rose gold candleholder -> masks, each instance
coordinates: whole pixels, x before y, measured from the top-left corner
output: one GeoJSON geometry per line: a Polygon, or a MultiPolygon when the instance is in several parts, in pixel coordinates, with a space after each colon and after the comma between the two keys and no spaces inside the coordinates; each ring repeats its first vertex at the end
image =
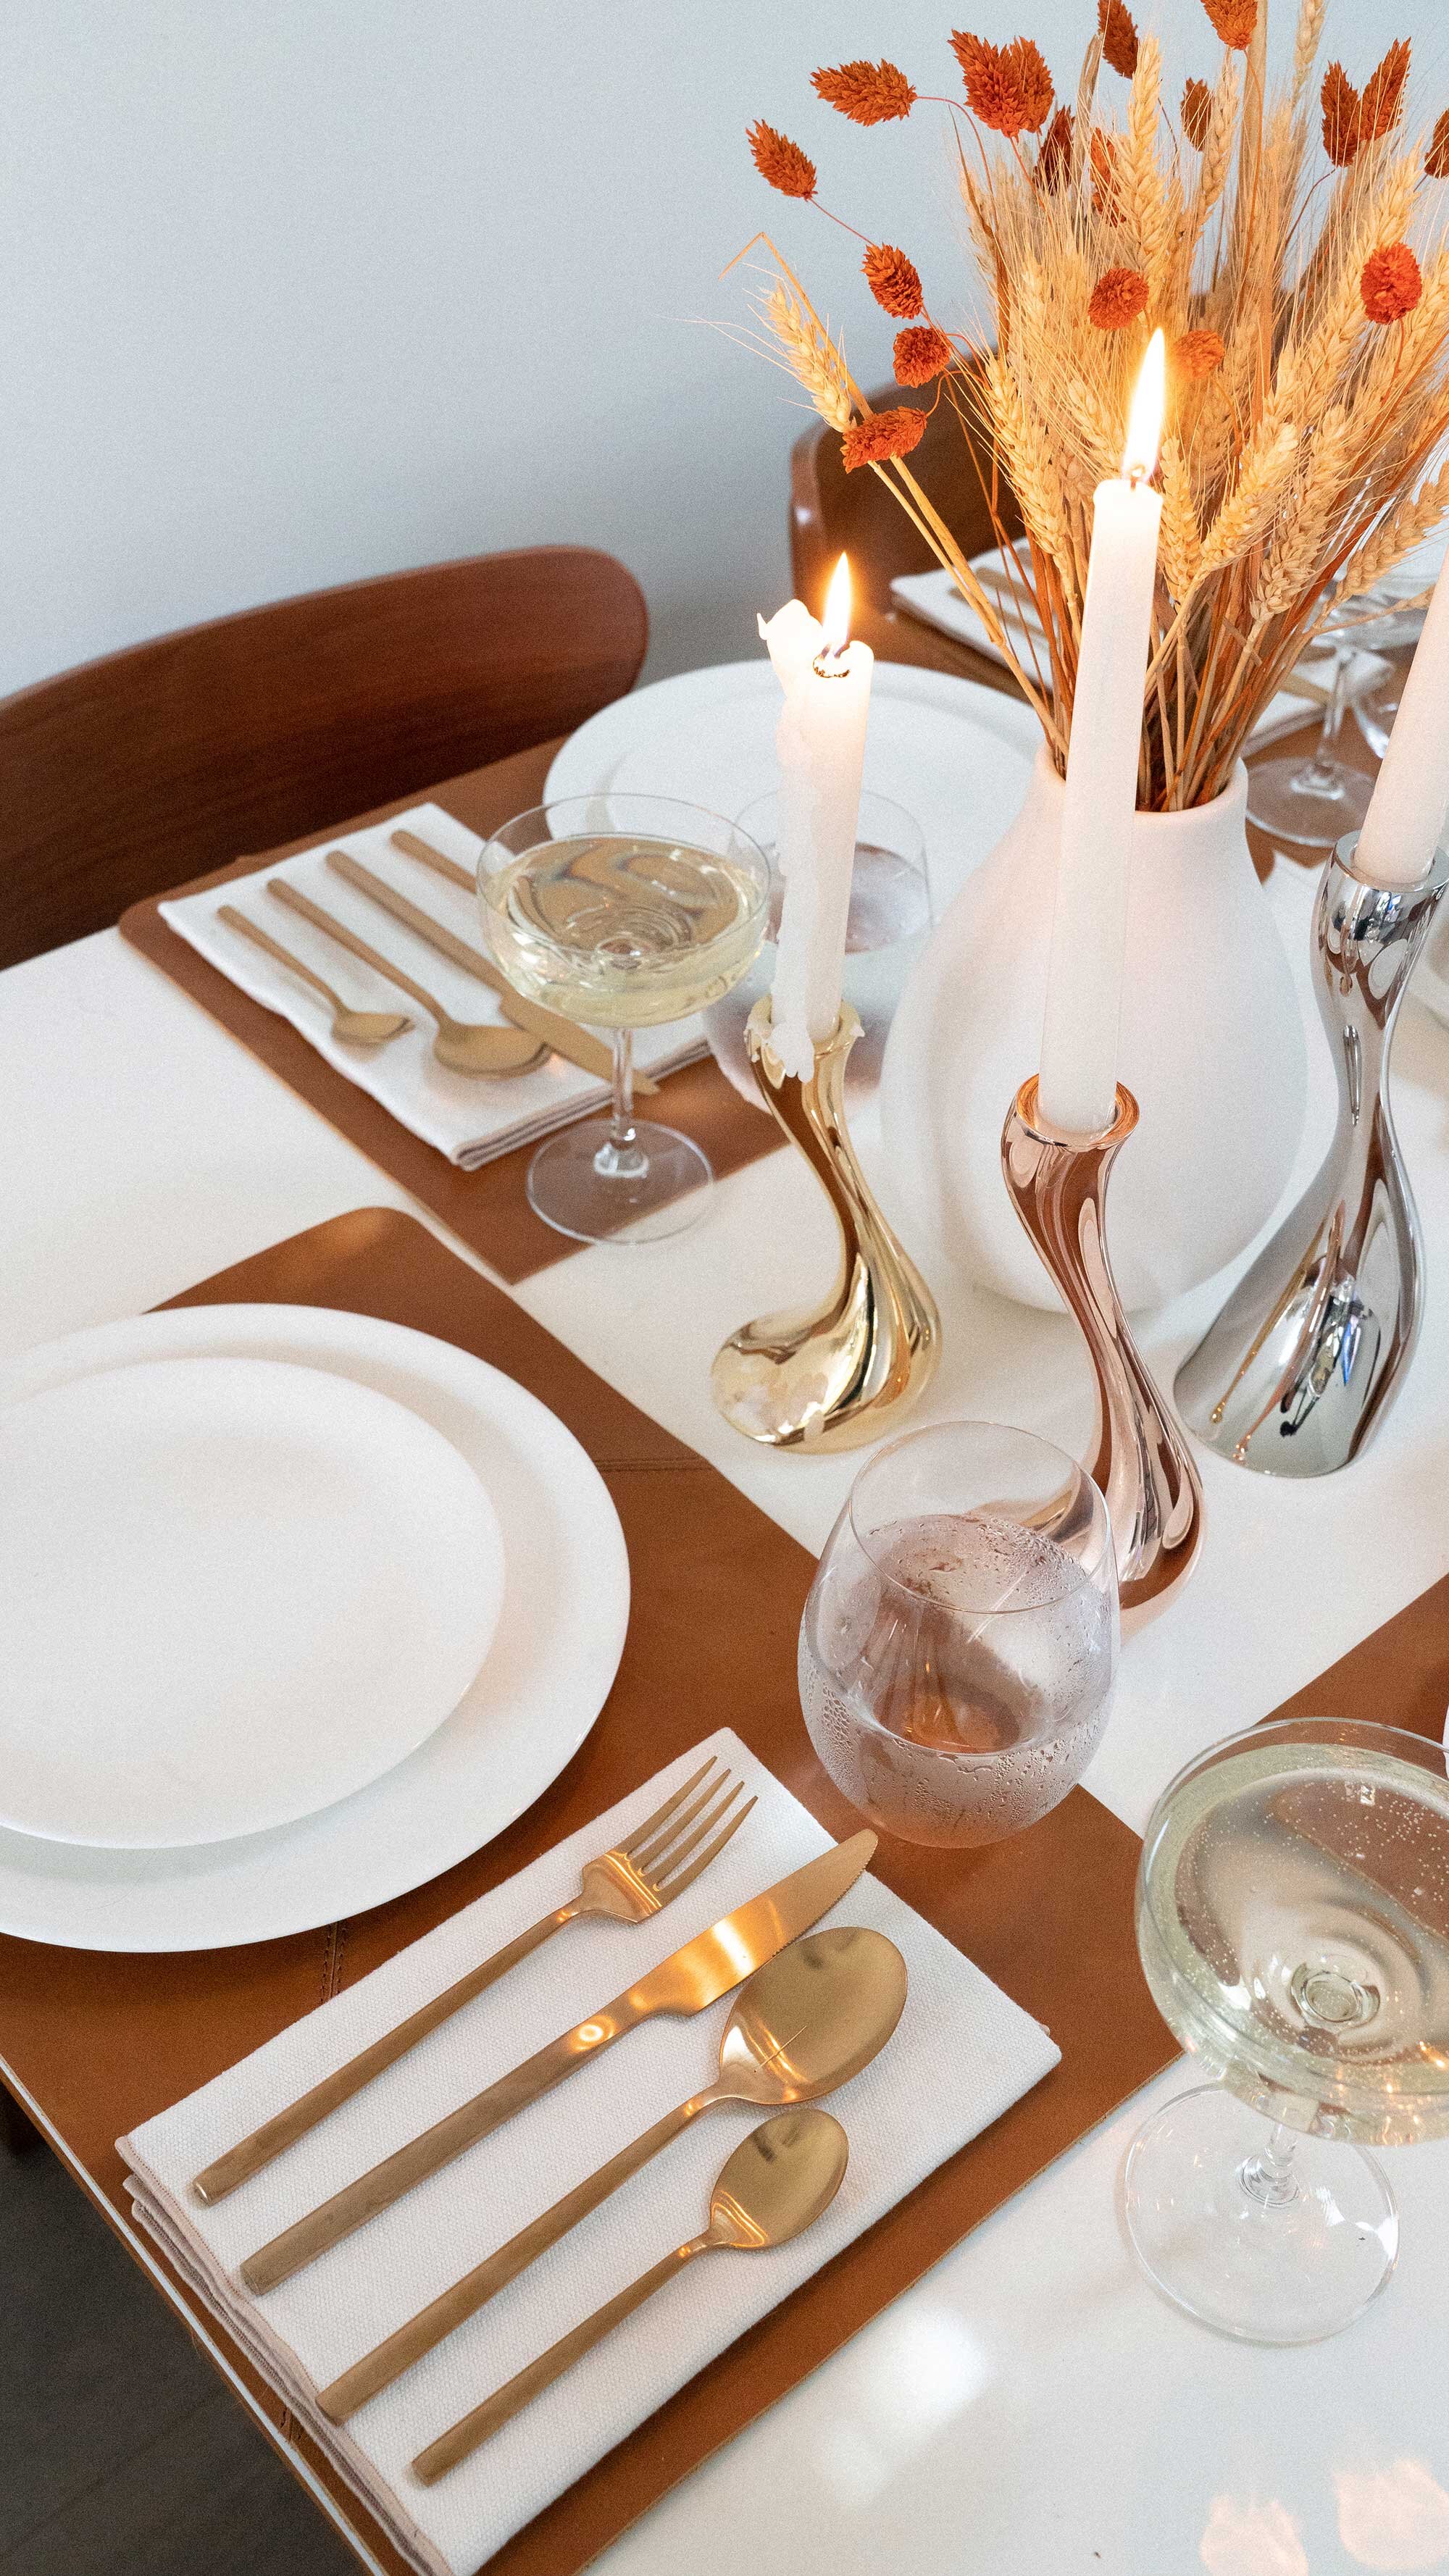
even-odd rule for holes
{"type": "Polygon", "coordinates": [[[835,1215],[840,1241],[836,1280],[827,1297],[813,1309],[765,1316],[742,1327],[719,1349],[712,1367],[715,1405],[732,1426],[756,1442],[813,1453],[856,1446],[889,1430],[930,1381],[940,1352],[940,1321],[933,1299],[878,1209],[862,1172],[846,1126],[843,1095],[846,1060],[862,1029],[854,1009],[843,1005],[833,1038],[818,1049],[808,1080],[786,1073],[772,1045],[771,999],[766,995],[752,1010],[743,1036],[761,1094],[781,1129],[814,1169],[835,1215]]]}
{"type": "Polygon", "coordinates": [[[1116,1549],[1124,1632],[1145,1623],[1195,1564],[1202,1533],[1202,1489],[1193,1462],[1133,1341],[1112,1276],[1103,1226],[1106,1190],[1114,1159],[1139,1122],[1134,1097],[1119,1084],[1115,1122],[1098,1137],[1071,1137],[1046,1125],[1038,1113],[1036,1079],[1024,1082],[1004,1123],[1002,1157],[1007,1187],[1021,1221],[1085,1338],[1096,1384],[1096,1422],[1089,1455],[1082,1461],[1105,1497],[1116,1549]]]}

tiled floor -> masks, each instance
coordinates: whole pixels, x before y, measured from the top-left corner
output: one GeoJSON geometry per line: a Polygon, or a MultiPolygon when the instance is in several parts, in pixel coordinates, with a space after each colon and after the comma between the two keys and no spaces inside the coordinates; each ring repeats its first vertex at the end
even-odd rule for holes
{"type": "Polygon", "coordinates": [[[50,2151],[39,2142],[18,2156],[0,2145],[0,2569],[4,2576],[357,2576],[358,2562],[298,2485],[50,2151]]]}

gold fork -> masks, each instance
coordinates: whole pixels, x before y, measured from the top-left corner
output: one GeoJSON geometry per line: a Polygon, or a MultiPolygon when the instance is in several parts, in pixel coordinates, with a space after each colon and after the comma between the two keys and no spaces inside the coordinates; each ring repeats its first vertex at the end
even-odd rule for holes
{"type": "Polygon", "coordinates": [[[711,1758],[618,1846],[583,1864],[579,1896],[558,1907],[235,2145],[194,2178],[193,2189],[203,2203],[213,2205],[259,2171],[566,1924],[583,1916],[604,1916],[632,1924],[648,1920],[684,1892],[723,1849],[756,1803],[753,1796],[738,1806],[743,1785],[711,1758]]]}

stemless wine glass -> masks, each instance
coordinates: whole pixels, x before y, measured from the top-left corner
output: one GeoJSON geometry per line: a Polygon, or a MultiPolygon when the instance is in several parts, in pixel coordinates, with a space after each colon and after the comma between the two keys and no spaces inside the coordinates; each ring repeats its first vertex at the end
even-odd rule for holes
{"type": "MultiPolygon", "coordinates": [[[[886,1041],[899,998],[930,933],[933,911],[924,837],[917,819],[895,801],[867,790],[860,797],[842,980],[842,999],[856,1010],[863,1027],[845,1068],[847,1109],[857,1107],[878,1090],[886,1041]]],[[[716,1062],[737,1091],[757,1108],[765,1109],[746,1050],[743,1032],[752,1006],[771,988],[784,884],[778,872],[779,791],[773,791],[746,805],[737,817],[741,827],[763,848],[773,870],[770,909],[761,952],[731,993],[705,1012],[705,1031],[716,1062]]]]}
{"type": "Polygon", "coordinates": [[[1119,1648],[1118,1589],[1110,1527],[1102,1495],[1072,1459],[1031,1434],[979,1422],[931,1426],[886,1445],[862,1470],[826,1546],[806,1606],[799,1639],[799,1684],[806,1725],[821,1762],[843,1794],[881,1829],[912,1842],[959,1847],[992,1843],[1034,1822],[1060,1801],[1079,1778],[1105,1729],[1119,1648]]]}
{"type": "Polygon", "coordinates": [[[573,1123],[539,1146],[526,1181],[530,1203],[546,1223],[577,1240],[637,1243],[675,1233],[697,1219],[713,1176],[706,1155],[680,1132],[633,1116],[633,1030],[681,1019],[724,995],[750,966],[764,934],[770,882],[766,857],[749,835],[725,817],[671,797],[606,793],[560,801],[516,816],[484,845],[477,876],[483,925],[498,963],[518,990],[581,1024],[607,1029],[614,1040],[612,1114],[573,1123]]]}
{"type": "Polygon", "coordinates": [[[1220,2080],[1185,2094],[1148,2119],[1125,2164],[1126,2219],[1137,2256],[1158,2288],[1192,2315],[1240,2339],[1286,2344],[1316,2340],[1350,2323],[1387,2281],[1397,2253],[1398,2223],[1392,2191],[1365,2148],[1449,2135],[1449,1787],[1444,1746],[1387,1726],[1311,1717],[1257,1727],[1214,1746],[1172,1780],[1149,1819],[1138,1879],[1138,1942],[1146,1979],[1169,2026],[1220,2080]]]}

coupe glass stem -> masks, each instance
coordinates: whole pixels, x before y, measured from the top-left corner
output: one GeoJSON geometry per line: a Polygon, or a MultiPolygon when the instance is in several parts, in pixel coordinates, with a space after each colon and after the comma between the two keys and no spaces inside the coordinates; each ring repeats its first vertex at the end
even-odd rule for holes
{"type": "Polygon", "coordinates": [[[612,1067],[613,1093],[609,1133],[594,1158],[594,1168],[601,1178],[638,1180],[648,1171],[648,1160],[638,1141],[633,1111],[633,1031],[616,1028],[612,1034],[612,1067]]]}
{"type": "Polygon", "coordinates": [[[1335,756],[1347,700],[1347,678],[1353,651],[1341,640],[1335,640],[1333,680],[1314,753],[1301,774],[1303,783],[1311,789],[1331,789],[1342,776],[1342,766],[1335,756]]]}
{"type": "Polygon", "coordinates": [[[1239,2180],[1247,2196],[1265,2210],[1282,2209],[1295,2201],[1298,2195],[1294,2159],[1297,2142],[1295,2134],[1282,2123],[1276,2123],[1260,2153],[1247,2159],[1239,2169],[1239,2180]]]}

